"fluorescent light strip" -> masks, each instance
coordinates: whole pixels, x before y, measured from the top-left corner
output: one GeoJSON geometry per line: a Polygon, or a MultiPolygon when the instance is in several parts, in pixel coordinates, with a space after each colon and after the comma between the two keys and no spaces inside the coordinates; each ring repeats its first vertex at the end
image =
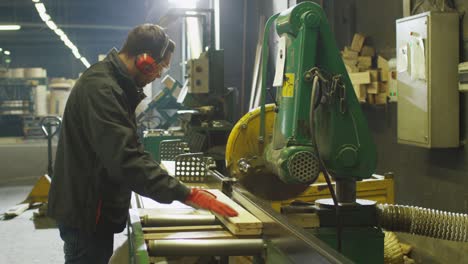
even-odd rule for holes
{"type": "Polygon", "coordinates": [[[35,7],[39,14],[44,13],[46,13],[46,9],[43,3],[39,3],[35,4],[35,7]]]}
{"type": "Polygon", "coordinates": [[[51,20],[49,20],[45,22],[48,27],[52,30],[56,30],[57,28],[56,24],[51,20]]]}
{"type": "Polygon", "coordinates": [[[21,29],[21,26],[19,25],[0,25],[0,30],[17,30],[21,29]]]}
{"type": "Polygon", "coordinates": [[[85,57],[81,57],[80,59],[84,65],[88,68],[90,67],[90,65],[86,58],[85,57]]]}
{"type": "Polygon", "coordinates": [[[10,55],[11,54],[10,51],[6,50],[3,52],[5,55],[10,55]]]}
{"type": "MultiPolygon", "coordinates": [[[[31,0],[35,3],[35,7],[40,17],[45,24],[57,35],[58,35],[63,42],[72,52],[75,58],[78,59],[89,69],[90,65],[86,58],[81,56],[79,52],[77,47],[73,44],[64,32],[60,29],[58,27],[52,20],[50,16],[47,14],[45,5],[38,0],[31,0]]],[[[0,24],[0,31],[2,26],[0,24]]]]}

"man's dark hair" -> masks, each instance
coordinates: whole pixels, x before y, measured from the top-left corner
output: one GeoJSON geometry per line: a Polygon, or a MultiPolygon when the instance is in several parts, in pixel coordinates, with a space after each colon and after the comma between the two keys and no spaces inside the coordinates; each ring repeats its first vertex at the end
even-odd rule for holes
{"type": "Polygon", "coordinates": [[[175,43],[171,40],[160,26],[153,24],[143,24],[136,27],[130,31],[124,44],[119,53],[124,53],[132,56],[136,56],[141,54],[146,53],[150,54],[153,58],[159,61],[164,59],[167,54],[174,52],[175,47],[175,43]]]}

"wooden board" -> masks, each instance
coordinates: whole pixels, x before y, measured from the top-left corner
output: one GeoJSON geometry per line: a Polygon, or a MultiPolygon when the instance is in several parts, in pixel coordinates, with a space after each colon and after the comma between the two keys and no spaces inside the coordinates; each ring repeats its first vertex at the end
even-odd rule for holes
{"type": "Polygon", "coordinates": [[[143,232],[146,233],[155,233],[174,232],[178,232],[197,231],[208,231],[206,230],[215,231],[223,230],[223,227],[220,225],[204,225],[202,226],[181,226],[161,227],[143,227],[143,232]]]}
{"type": "Polygon", "coordinates": [[[21,203],[23,204],[19,204],[10,208],[4,213],[6,218],[12,218],[17,216],[21,214],[28,209],[29,209],[30,206],[29,203],[21,203]]]}
{"type": "Polygon", "coordinates": [[[218,219],[235,235],[257,235],[261,234],[262,230],[262,222],[242,207],[233,201],[223,193],[219,190],[213,189],[208,190],[215,195],[219,201],[223,202],[231,207],[239,213],[239,215],[235,217],[230,217],[226,218],[215,214],[218,219]]]}
{"type": "Polygon", "coordinates": [[[375,49],[373,47],[365,45],[365,46],[362,47],[360,54],[362,56],[371,56],[371,57],[375,56],[375,49]]]}
{"type": "Polygon", "coordinates": [[[353,50],[348,47],[344,47],[346,48],[344,49],[342,55],[343,59],[349,59],[354,60],[358,58],[359,54],[359,52],[353,50]]]}
{"type": "Polygon", "coordinates": [[[358,67],[368,68],[372,66],[372,57],[370,56],[359,56],[358,59],[358,67]]]}
{"type": "Polygon", "coordinates": [[[355,33],[352,41],[351,48],[352,50],[360,52],[364,44],[365,38],[366,37],[362,34],[358,33],[355,33]]]}
{"type": "Polygon", "coordinates": [[[387,102],[387,94],[383,93],[380,93],[375,95],[375,104],[386,104],[387,102]]]}
{"type": "Polygon", "coordinates": [[[235,238],[230,232],[226,231],[190,231],[188,232],[173,232],[151,233],[145,233],[143,236],[145,240],[159,240],[180,239],[204,239],[227,238],[235,238]]]}
{"type": "Polygon", "coordinates": [[[370,94],[378,94],[379,92],[380,83],[378,82],[372,82],[372,83],[368,85],[367,89],[367,93],[370,94]]]}
{"type": "Polygon", "coordinates": [[[388,62],[384,57],[380,56],[378,56],[377,61],[377,66],[380,70],[381,71],[380,76],[381,80],[384,81],[388,81],[388,77],[389,69],[388,62]]]}
{"type": "Polygon", "coordinates": [[[381,82],[379,88],[379,93],[383,93],[388,95],[388,83],[386,82],[381,82]]]}
{"type": "Polygon", "coordinates": [[[368,84],[371,82],[370,75],[368,71],[365,72],[351,73],[349,73],[349,75],[350,79],[353,84],[353,85],[362,84],[368,84]]]}
{"type": "Polygon", "coordinates": [[[380,80],[379,75],[379,71],[375,69],[373,70],[369,70],[370,78],[371,78],[371,82],[378,82],[380,80]]]}
{"type": "Polygon", "coordinates": [[[367,91],[367,85],[365,84],[353,84],[353,85],[355,92],[356,96],[360,102],[364,102],[366,101],[367,91]]]}

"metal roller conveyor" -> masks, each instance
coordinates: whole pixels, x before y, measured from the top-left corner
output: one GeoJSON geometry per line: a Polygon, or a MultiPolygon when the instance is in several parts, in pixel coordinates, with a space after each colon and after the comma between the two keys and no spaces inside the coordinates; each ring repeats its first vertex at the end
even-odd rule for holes
{"type": "Polygon", "coordinates": [[[177,214],[155,214],[153,215],[149,214],[145,214],[141,219],[143,226],[148,227],[156,226],[160,227],[169,226],[182,226],[205,225],[211,225],[219,223],[214,215],[206,214],[195,215],[177,214]]]}
{"type": "Polygon", "coordinates": [[[260,255],[265,247],[264,239],[208,239],[210,240],[202,239],[183,239],[179,240],[148,240],[148,251],[150,256],[214,256],[212,255],[221,256],[247,256],[260,255]]]}

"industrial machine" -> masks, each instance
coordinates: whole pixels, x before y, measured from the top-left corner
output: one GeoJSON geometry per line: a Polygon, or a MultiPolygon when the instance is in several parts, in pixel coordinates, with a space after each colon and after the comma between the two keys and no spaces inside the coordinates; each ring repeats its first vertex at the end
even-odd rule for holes
{"type": "MultiPolygon", "coordinates": [[[[162,141],[158,134],[173,134],[174,127],[178,127],[180,132],[184,135],[183,139],[188,143],[192,152],[201,152],[214,158],[220,170],[224,172],[223,168],[225,163],[224,156],[227,139],[235,121],[235,108],[236,94],[235,89],[224,87],[224,51],[214,49],[214,17],[212,9],[193,9],[188,10],[169,10],[168,14],[161,19],[160,24],[166,26],[180,17],[200,17],[203,23],[201,41],[202,47],[208,47],[198,56],[186,61],[186,66],[183,70],[186,74],[186,80],[183,87],[175,80],[162,80],[166,87],[153,100],[141,120],[158,123],[157,128],[165,131],[156,133],[145,133],[145,148],[151,152],[155,157],[159,157],[160,149],[158,143],[162,141]],[[156,117],[148,113],[157,108],[159,113],[156,117]],[[169,108],[176,111],[164,111],[169,108]],[[207,21],[211,22],[208,27],[207,21]],[[151,144],[154,141],[157,145],[151,144]]],[[[184,42],[181,46],[186,46],[189,44],[184,42]]],[[[167,137],[162,140],[172,139],[167,137]]]]}
{"type": "Polygon", "coordinates": [[[333,178],[336,183],[336,191],[329,185],[333,199],[317,200],[317,212],[321,220],[321,227],[315,230],[317,236],[355,261],[362,262],[359,256],[365,256],[367,263],[378,263],[383,261],[383,234],[377,226],[375,215],[375,202],[356,199],[356,181],[371,177],[376,165],[376,151],[364,117],[329,27],[324,13],[318,5],[311,3],[303,3],[272,17],[266,24],[263,52],[262,100],[260,108],[248,114],[238,122],[229,138],[226,154],[226,163],[232,177],[238,178],[241,184],[250,192],[259,197],[270,200],[281,200],[297,196],[311,185],[323,170],[328,182],[333,178]],[[265,105],[267,59],[269,26],[275,22],[280,41],[277,65],[275,80],[279,79],[276,101],[276,105],[265,105]]]}
{"type": "Polygon", "coordinates": [[[177,120],[177,116],[176,111],[182,108],[181,104],[178,101],[182,88],[182,84],[181,84],[169,75],[166,75],[161,82],[163,83],[164,87],[151,101],[143,112],[138,115],[137,120],[142,130],[159,129],[168,129],[170,126],[175,124],[177,120]]]}
{"type": "MultiPolygon", "coordinates": [[[[409,206],[387,205],[376,205],[376,201],[356,199],[356,184],[372,177],[376,164],[376,150],[357,99],[322,9],[312,2],[304,2],[268,19],[264,36],[261,106],[242,117],[233,128],[227,141],[225,157],[227,174],[221,173],[195,154],[184,154],[176,156],[170,163],[163,163],[173,174],[192,186],[222,190],[263,224],[261,232],[247,237],[232,232],[232,221],[217,217],[225,227],[211,226],[220,223],[196,212],[187,217],[179,214],[169,217],[159,209],[150,209],[137,200],[130,212],[129,232],[132,263],[146,263],[158,256],[220,256],[218,263],[227,263],[226,256],[252,256],[249,263],[384,263],[384,233],[381,228],[459,241],[468,241],[468,216],[442,212],[409,206]],[[280,37],[275,83],[277,90],[275,104],[265,104],[267,75],[269,27],[276,24],[276,31],[280,37]],[[301,197],[319,177],[324,177],[331,198],[319,199],[312,203],[297,201],[280,205],[279,212],[272,208],[272,202],[301,197]],[[191,233],[191,239],[181,239],[180,233],[149,234],[153,232],[163,232],[168,225],[174,230],[203,230],[218,228],[206,239],[198,239],[202,232],[191,233]],[[231,232],[229,239],[224,239],[226,228],[231,232]],[[458,230],[447,233],[443,230],[458,230]]],[[[323,196],[323,186],[318,190],[323,196]]]]}

